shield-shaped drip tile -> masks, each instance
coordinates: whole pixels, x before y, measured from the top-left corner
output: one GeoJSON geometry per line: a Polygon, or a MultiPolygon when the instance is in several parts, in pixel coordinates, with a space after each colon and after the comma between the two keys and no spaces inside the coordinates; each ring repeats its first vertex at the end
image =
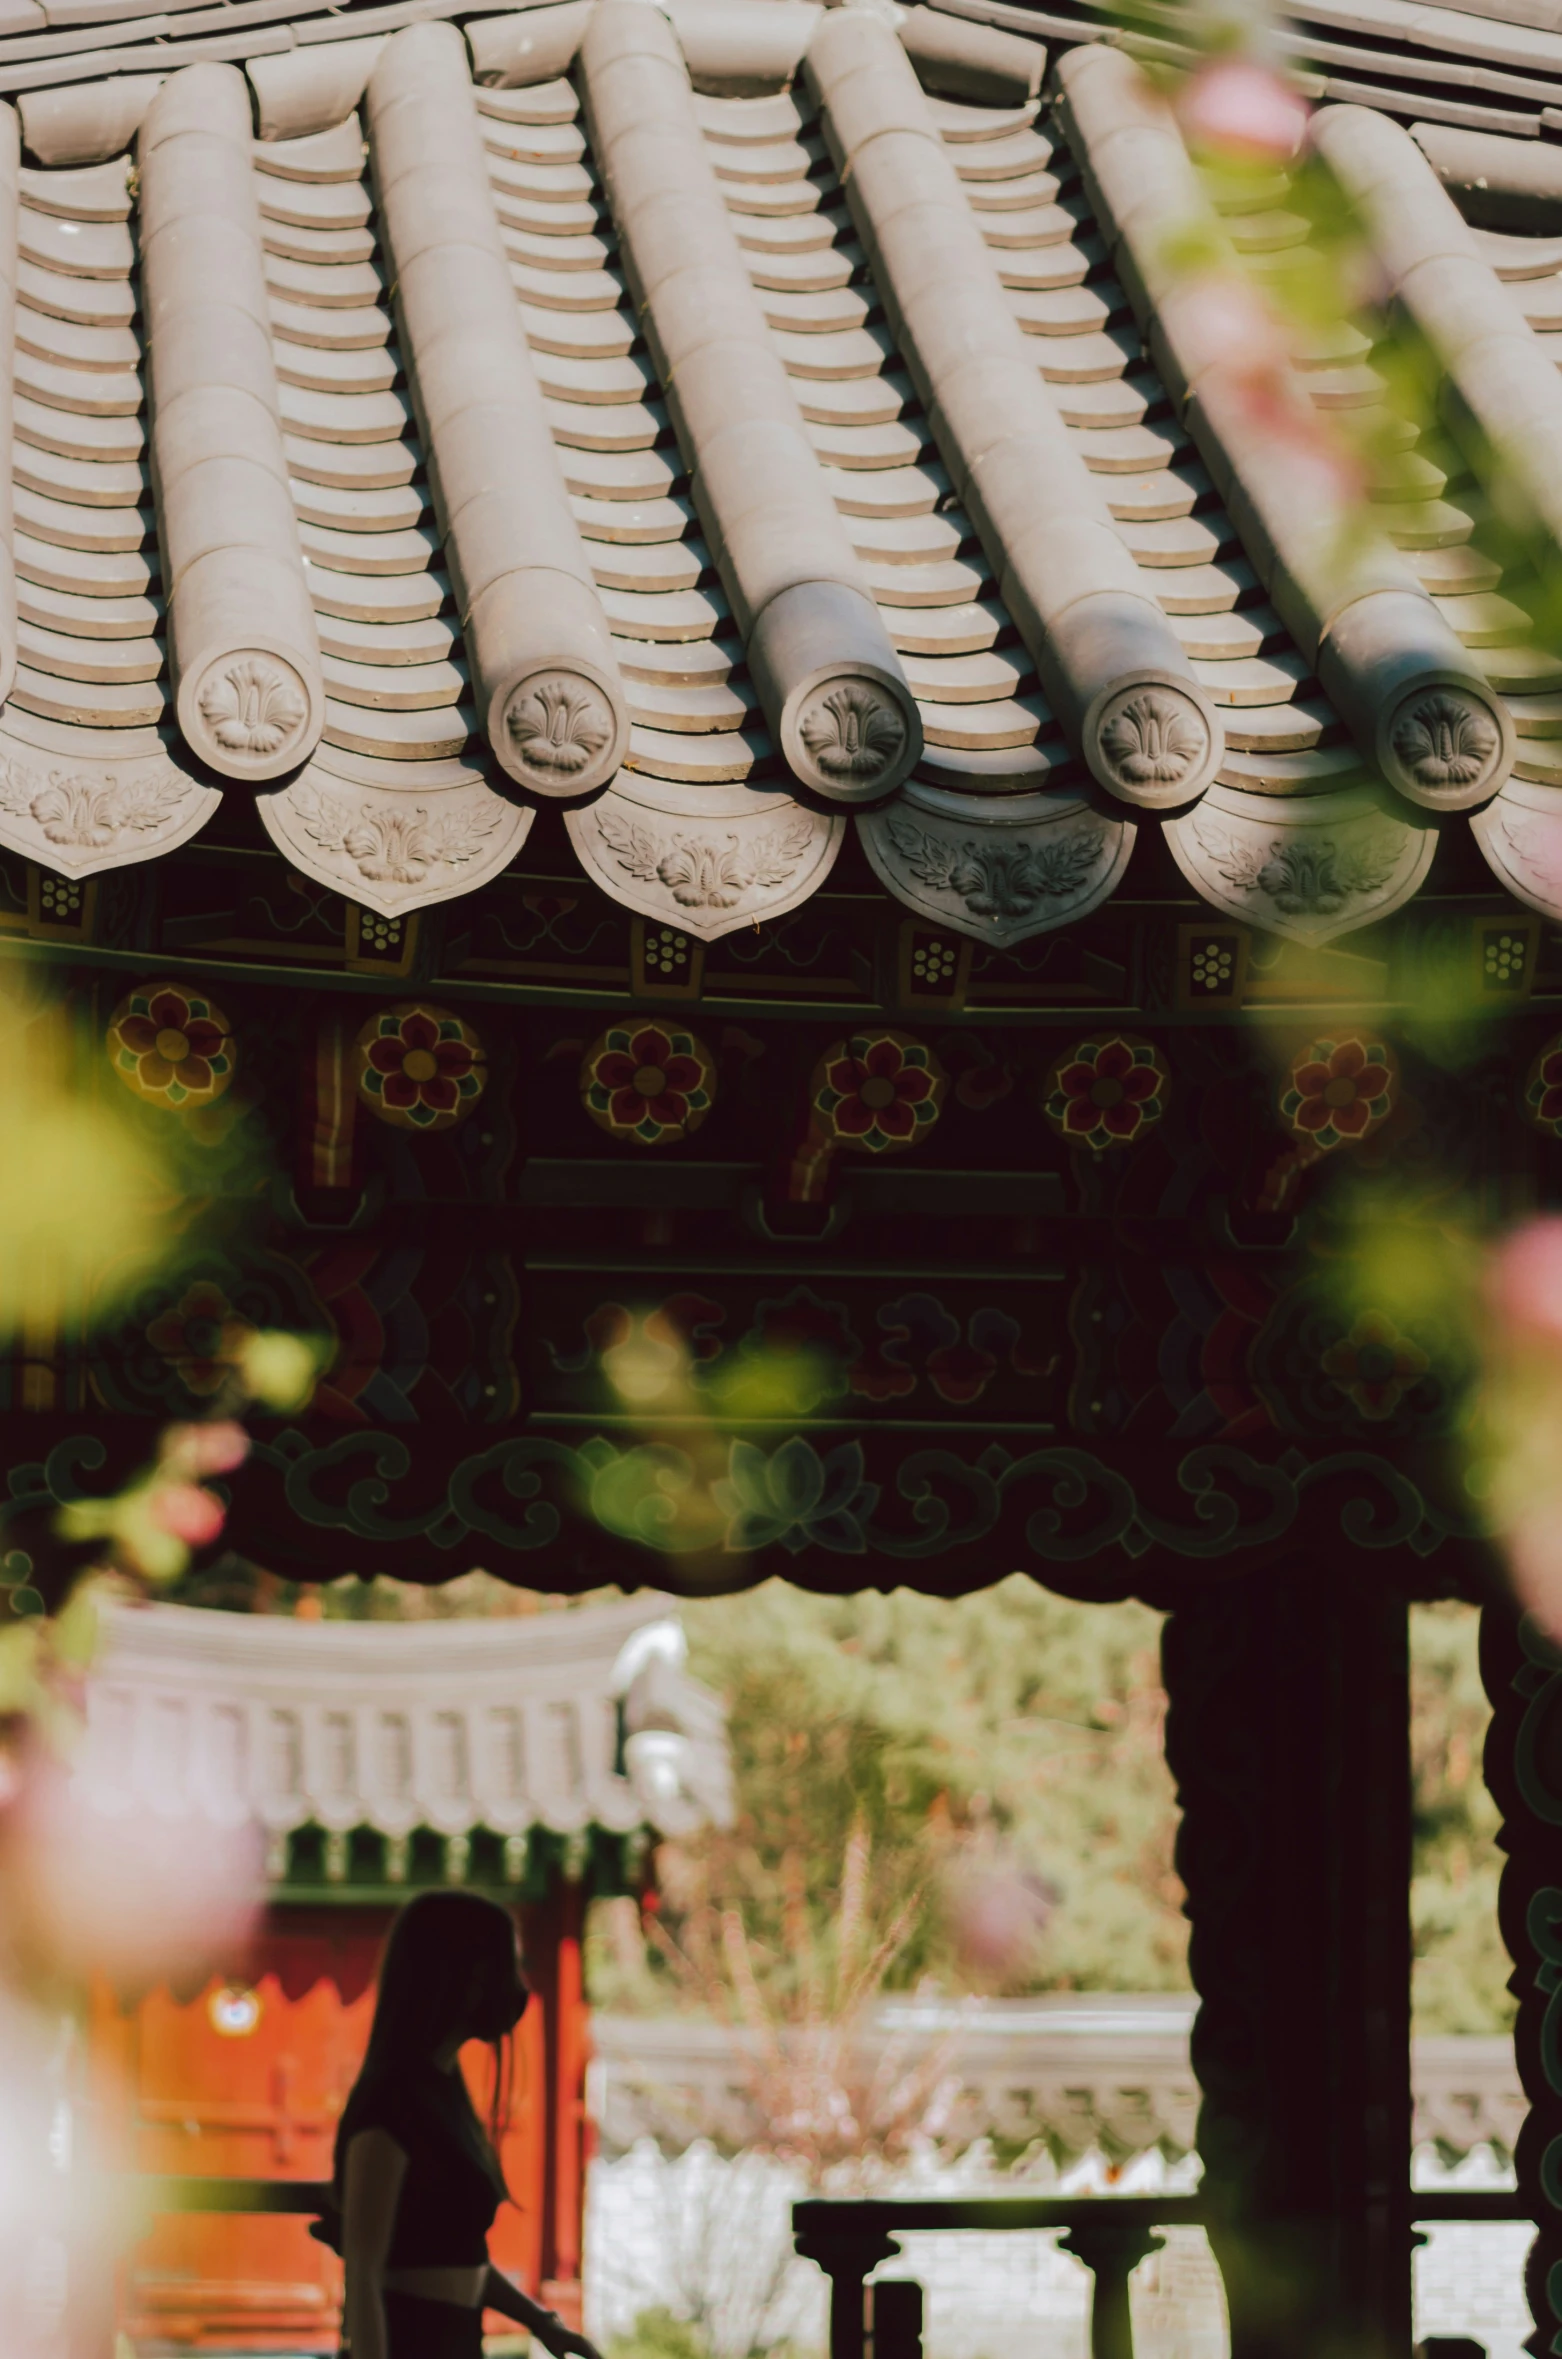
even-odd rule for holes
{"type": "Polygon", "coordinates": [[[387,916],[397,916],[474,891],[500,873],[522,847],[536,814],[493,792],[480,772],[460,760],[412,765],[362,761],[333,748],[330,769],[319,757],[283,790],[255,798],[268,834],[297,869],[351,900],[387,916]],[[386,786],[385,775],[415,768],[421,775],[386,786]]]}
{"type": "Polygon", "coordinates": [[[1137,828],[1128,818],[1098,811],[1086,793],[1076,790],[982,797],[950,792],[914,782],[888,808],[858,817],[857,826],[870,862],[889,890],[906,905],[949,929],[1003,948],[1079,919],[1103,903],[1117,887],[1132,850],[1137,828]]]}
{"type": "Polygon", "coordinates": [[[1254,926],[1310,944],[1320,943],[1380,919],[1412,897],[1424,879],[1437,845],[1437,823],[1369,786],[1293,797],[1265,796],[1217,785],[1194,810],[1165,824],[1166,839],[1181,870],[1205,900],[1254,926]]]}
{"type": "Polygon", "coordinates": [[[691,785],[660,781],[624,771],[600,799],[565,813],[565,824],[582,865],[610,896],[642,916],[669,923],[703,941],[712,941],[759,920],[777,918],[799,905],[823,883],[838,854],[846,826],[844,816],[808,809],[779,788],[740,783],[691,785]]]}
{"type": "Polygon", "coordinates": [[[76,879],[150,859],[187,841],[207,823],[219,806],[222,794],[170,756],[170,735],[150,727],[120,732],[92,731],[20,713],[12,707],[0,732],[0,844],[51,871],[76,879]],[[120,742],[105,751],[103,740],[112,733],[120,742]]]}
{"type": "Polygon", "coordinates": [[[1562,918],[1562,789],[1510,777],[1497,797],[1469,823],[1486,861],[1502,883],[1521,901],[1551,918],[1562,918]]]}

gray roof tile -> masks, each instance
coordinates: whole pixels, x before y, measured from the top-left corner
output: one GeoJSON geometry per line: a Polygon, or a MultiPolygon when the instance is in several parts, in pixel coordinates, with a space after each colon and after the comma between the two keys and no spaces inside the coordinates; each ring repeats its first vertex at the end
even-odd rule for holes
{"type": "MultiPolygon", "coordinates": [[[[950,429],[856,174],[847,211],[827,141],[840,135],[823,64],[790,92],[685,98],[721,231],[753,295],[744,330],[800,424],[808,498],[821,497],[925,740],[909,786],[856,825],[888,889],[938,922],[998,943],[1073,920],[1113,889],[1136,824],[1081,797],[1078,722],[1053,692],[1059,649],[1046,633],[1027,651],[1001,593],[1011,547],[952,498],[950,429]]],[[[722,587],[710,562],[729,563],[727,510],[701,509],[709,433],[680,393],[670,412],[626,285],[648,196],[618,183],[579,109],[601,41],[573,79],[465,91],[482,197],[547,426],[546,459],[626,701],[626,758],[603,802],[572,807],[567,826],[588,874],[630,906],[706,938],[795,906],[829,871],[845,822],[794,798],[736,626],[755,627],[741,576],[722,587]]],[[[319,620],[322,741],[305,769],[260,806],[279,848],[317,879],[387,912],[469,891],[519,851],[531,813],[498,774],[424,469],[447,429],[419,413],[422,319],[391,318],[386,237],[358,108],[369,73],[412,53],[412,39],[310,43],[302,16],[284,103],[303,124],[316,87],[348,112],[246,150],[299,575],[319,620]]],[[[907,76],[909,123],[990,265],[995,298],[1100,521],[1181,674],[1225,728],[1217,785],[1193,811],[1161,823],[1185,872],[1216,905],[1311,939],[1365,921],[1416,887],[1431,841],[1411,806],[1387,797],[1274,610],[1129,314],[1072,149],[1036,107],[920,97],[907,76]],[[1345,864],[1329,912],[1261,881],[1274,842],[1299,875],[1345,864]]],[[[88,780],[135,763],[140,800],[114,831],[82,819],[70,844],[48,841],[19,788],[0,804],[0,838],[74,874],[182,841],[217,803],[173,731],[156,513],[146,497],[144,345],[134,281],[144,229],[121,154],[19,173],[16,550],[21,666],[0,739],[18,773],[72,758],[88,780]]],[[[1525,620],[1479,547],[1465,490],[1408,448],[1377,511],[1410,589],[1518,706],[1521,835],[1546,823],[1562,774],[1549,751],[1562,672],[1524,640],[1525,620]]],[[[1463,250],[1516,287],[1515,329],[1537,348],[1562,331],[1562,243],[1474,232],[1463,250]]],[[[1562,84],[1562,44],[1419,9],[1415,63],[1443,50],[1562,84]]],[[[1383,391],[1367,341],[1297,354],[1314,401],[1374,405],[1383,391]]],[[[1263,210],[1226,219],[1234,248],[1255,268],[1305,234],[1280,179],[1263,210]]],[[[1522,866],[1500,816],[1476,836],[1516,891],[1522,866]]],[[[1365,0],[1341,35],[1388,26],[1394,0],[1365,0]]],[[[76,138],[88,141],[96,100],[79,93],[76,138]]],[[[838,17],[829,42],[882,39],[838,17]]],[[[446,189],[456,156],[443,130],[434,149],[446,189]]],[[[444,332],[488,335],[493,307],[444,332]]],[[[353,11],[354,35],[399,17],[353,11]]]]}

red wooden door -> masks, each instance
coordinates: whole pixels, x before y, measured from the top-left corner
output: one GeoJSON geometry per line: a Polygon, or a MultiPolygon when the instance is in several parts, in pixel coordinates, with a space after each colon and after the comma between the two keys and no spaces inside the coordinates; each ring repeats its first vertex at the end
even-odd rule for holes
{"type": "MultiPolygon", "coordinates": [[[[366,1992],[348,2005],[328,1980],[291,2000],[273,1972],[242,1988],[216,1982],[186,2004],[159,1990],[142,2001],[134,2016],[126,2113],[130,2168],[138,2172],[227,2177],[322,2179],[329,2176],[336,2121],[367,2037],[373,1995],[366,1992]]],[[[340,2299],[340,2264],[297,2217],[164,2214],[129,2257],[124,2282],[124,2328],[132,2338],[235,2350],[317,2350],[334,2346],[340,2299]]]]}

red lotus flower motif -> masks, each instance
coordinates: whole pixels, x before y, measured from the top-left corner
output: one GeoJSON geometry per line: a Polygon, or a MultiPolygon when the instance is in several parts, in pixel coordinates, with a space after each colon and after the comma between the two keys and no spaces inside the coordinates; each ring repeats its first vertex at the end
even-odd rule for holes
{"type": "Polygon", "coordinates": [[[995,1061],[969,1068],[960,1075],[955,1085],[955,1094],[960,1104],[970,1110],[980,1112],[999,1102],[1011,1093],[1014,1085],[1013,1073],[1008,1063],[995,1061]]]}
{"type": "Polygon", "coordinates": [[[1148,1044],[1115,1037],[1102,1042],[1083,1042],[1056,1068],[1046,1107],[1050,1118],[1070,1143],[1098,1148],[1129,1142],[1160,1116],[1167,1075],[1157,1051],[1148,1044]]]}
{"type": "Polygon", "coordinates": [[[437,1008],[415,1004],[392,1008],[371,1021],[360,1034],[361,1089],[381,1118],[395,1125],[425,1129],[450,1126],[470,1111],[487,1083],[481,1045],[474,1033],[459,1019],[437,1008]]]}
{"type": "Polygon", "coordinates": [[[237,1342],[241,1332],[231,1303],[219,1287],[206,1281],[196,1281],[187,1286],[179,1301],[153,1318],[144,1332],[153,1349],[171,1363],[190,1393],[203,1397],[216,1393],[237,1366],[237,1342]]]}
{"type": "Polygon", "coordinates": [[[1404,1396],[1431,1367],[1427,1354],[1383,1315],[1372,1311],[1359,1314],[1350,1330],[1322,1354],[1320,1366],[1364,1418],[1374,1421],[1388,1418],[1404,1396]]]}
{"type": "Polygon", "coordinates": [[[689,1123],[692,1098],[702,1090],[706,1074],[698,1058],[679,1047],[667,1033],[655,1026],[646,1026],[628,1036],[621,1047],[616,1032],[595,1063],[592,1078],[597,1087],[608,1093],[608,1111],[612,1127],[633,1130],[646,1121],[656,1124],[659,1130],[682,1129],[689,1123]]]}
{"type": "Polygon", "coordinates": [[[397,1035],[371,1043],[368,1062],[384,1077],[382,1094],[385,1104],[404,1109],[421,1102],[439,1111],[453,1111],[458,1101],[457,1081],[472,1070],[473,1054],[463,1041],[439,1041],[437,1025],[427,1016],[417,1012],[404,1020],[397,1035]]]}
{"type": "Polygon", "coordinates": [[[176,1108],[193,1098],[212,1099],[225,1091],[234,1073],[234,1046],[226,1019],[213,1003],[170,985],[132,993],[116,1012],[109,1033],[109,1049],[119,1075],[137,1095],[176,1108]]]}
{"type": "Polygon", "coordinates": [[[1383,1051],[1353,1038],[1339,1043],[1319,1042],[1293,1069],[1290,1088],[1281,1104],[1296,1130],[1325,1144],[1361,1137],[1373,1121],[1387,1111],[1393,1075],[1383,1051]]]}
{"type": "Polygon", "coordinates": [[[927,1363],[927,1375],[940,1399],[952,1404],[969,1405],[979,1400],[989,1384],[998,1364],[993,1354],[967,1339],[939,1347],[930,1354],[927,1363]]]}
{"type": "Polygon", "coordinates": [[[939,1117],[944,1077],[923,1043],[896,1033],[856,1036],[828,1053],[814,1093],[814,1107],[838,1140],[877,1152],[904,1146],[939,1117]]]}
{"type": "Polygon", "coordinates": [[[1555,1135],[1562,1134],[1562,1037],[1554,1037],[1543,1045],[1531,1067],[1525,1095],[1525,1104],[1532,1120],[1538,1127],[1555,1135]]]}

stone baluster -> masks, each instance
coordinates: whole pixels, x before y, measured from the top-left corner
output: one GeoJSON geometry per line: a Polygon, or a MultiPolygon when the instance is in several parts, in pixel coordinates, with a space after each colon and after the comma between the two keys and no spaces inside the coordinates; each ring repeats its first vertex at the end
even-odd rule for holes
{"type": "Polygon", "coordinates": [[[1091,2271],[1094,2281],[1091,2314],[1091,2359],[1134,2359],[1129,2283],[1133,2269],[1150,2253],[1161,2248],[1165,2239],[1144,2226],[1111,2220],[1109,2203],[1100,2205],[1102,2216],[1078,2220],[1060,2241],[1058,2249],[1077,2258],[1091,2271]]]}
{"type": "Polygon", "coordinates": [[[866,2281],[878,2263],[900,2253],[898,2241],[877,2228],[866,2230],[830,2216],[829,2206],[809,2204],[794,2207],[794,2245],[801,2258],[814,2260],[830,2279],[829,2359],[867,2359],[867,2304],[866,2281]]]}

